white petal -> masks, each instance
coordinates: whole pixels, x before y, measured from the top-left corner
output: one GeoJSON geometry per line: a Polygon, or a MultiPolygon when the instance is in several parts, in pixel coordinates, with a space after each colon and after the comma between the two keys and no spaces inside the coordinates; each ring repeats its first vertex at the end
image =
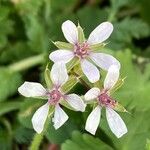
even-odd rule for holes
{"type": "Polygon", "coordinates": [[[19,93],[26,97],[32,97],[45,96],[46,94],[46,90],[40,83],[32,82],[23,82],[25,83],[21,85],[18,89],[19,93]]]}
{"type": "Polygon", "coordinates": [[[68,119],[68,116],[59,105],[56,105],[55,109],[54,118],[52,120],[54,123],[54,128],[57,129],[61,127],[68,119]]]}
{"type": "Polygon", "coordinates": [[[117,66],[113,65],[108,69],[108,72],[105,79],[104,84],[104,89],[108,90],[112,88],[116,83],[118,81],[119,75],[119,70],[117,66]]]}
{"type": "Polygon", "coordinates": [[[49,55],[50,60],[52,60],[54,62],[58,62],[63,61],[61,62],[68,63],[74,56],[74,55],[73,51],[65,50],[57,50],[53,52],[49,55]]]}
{"type": "Polygon", "coordinates": [[[111,34],[113,30],[113,25],[109,22],[104,22],[102,23],[93,30],[90,35],[87,42],[90,44],[96,44],[101,43],[107,39],[108,39],[111,34]]]}
{"type": "Polygon", "coordinates": [[[75,109],[75,110],[84,112],[85,110],[86,105],[85,105],[83,101],[78,95],[74,94],[70,94],[66,96],[66,99],[70,106],[75,109]]]}
{"type": "Polygon", "coordinates": [[[87,119],[85,129],[92,134],[95,135],[95,133],[97,129],[100,122],[101,112],[101,107],[98,105],[90,114],[87,119]]]}
{"type": "Polygon", "coordinates": [[[51,74],[50,75],[52,80],[54,84],[58,86],[62,85],[68,80],[68,76],[66,67],[64,63],[60,62],[56,63],[54,63],[53,67],[52,65],[51,74]]]}
{"type": "Polygon", "coordinates": [[[45,122],[47,118],[49,110],[49,105],[47,102],[46,104],[40,107],[34,114],[32,118],[32,122],[34,130],[38,133],[40,134],[43,130],[45,122]]]}
{"type": "Polygon", "coordinates": [[[76,25],[72,22],[72,21],[69,20],[65,21],[62,25],[62,30],[65,37],[67,41],[73,44],[77,43],[78,41],[78,33],[76,25]]]}
{"type": "Polygon", "coordinates": [[[92,100],[96,98],[100,95],[100,89],[95,87],[91,89],[84,95],[85,100],[87,101],[92,100]]]}
{"type": "Polygon", "coordinates": [[[96,66],[85,59],[81,61],[81,67],[83,72],[91,83],[93,83],[99,80],[100,76],[100,75],[99,71],[96,66]]]}
{"type": "Polygon", "coordinates": [[[126,132],[127,134],[127,128],[124,122],[119,115],[120,114],[118,114],[112,109],[107,107],[106,110],[106,115],[109,126],[112,132],[119,138],[125,134],[126,132]]]}
{"type": "Polygon", "coordinates": [[[110,55],[102,53],[92,53],[91,52],[90,57],[96,64],[97,65],[101,68],[105,70],[108,70],[111,65],[116,65],[120,70],[120,63],[117,59],[110,55]]]}

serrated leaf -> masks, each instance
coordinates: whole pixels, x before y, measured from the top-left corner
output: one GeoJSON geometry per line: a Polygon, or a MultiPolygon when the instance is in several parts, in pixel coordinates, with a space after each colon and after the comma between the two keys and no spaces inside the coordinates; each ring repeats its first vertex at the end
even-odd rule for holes
{"type": "Polygon", "coordinates": [[[124,112],[121,116],[125,123],[127,127],[128,131],[122,138],[118,139],[112,134],[107,124],[108,124],[106,120],[102,120],[101,123],[100,127],[101,127],[104,132],[105,130],[105,132],[111,140],[112,140],[115,147],[115,149],[120,150],[125,149],[130,150],[145,149],[146,141],[146,139],[150,138],[150,130],[149,126],[150,120],[149,115],[150,111],[149,110],[145,111],[141,110],[142,111],[139,111],[135,109],[135,110],[132,111],[130,115],[125,113],[124,112]]]}
{"type": "MultiPolygon", "coordinates": [[[[146,76],[144,76],[144,71],[143,74],[140,70],[140,69],[133,65],[132,59],[132,55],[131,51],[127,50],[124,52],[118,52],[116,56],[117,56],[120,61],[122,65],[121,74],[123,76],[127,76],[127,77],[123,86],[118,91],[114,93],[116,99],[122,103],[124,107],[125,106],[131,107],[130,108],[130,109],[135,107],[136,109],[141,110],[145,110],[150,108],[149,94],[150,88],[150,82],[149,77],[148,79],[146,74],[146,76]]],[[[147,74],[150,72],[150,70],[147,70],[146,73],[147,74]]]]}
{"type": "Polygon", "coordinates": [[[25,128],[22,126],[17,126],[14,132],[14,137],[17,142],[17,143],[22,144],[26,144],[30,143],[31,139],[32,140],[34,133],[35,132],[31,129],[25,128]]]}
{"type": "Polygon", "coordinates": [[[61,149],[64,150],[70,150],[70,146],[72,150],[107,150],[105,149],[109,150],[113,150],[113,148],[112,148],[108,145],[100,140],[100,139],[92,137],[91,135],[86,134],[82,134],[79,132],[75,131],[74,133],[73,131],[72,138],[70,140],[64,141],[66,142],[62,144],[61,149]]]}
{"type": "Polygon", "coordinates": [[[110,38],[111,42],[111,48],[119,49],[121,48],[125,48],[131,46],[133,44],[132,41],[133,38],[138,39],[146,37],[150,34],[150,29],[148,25],[149,24],[147,24],[142,20],[138,18],[133,18],[128,17],[124,18],[121,22],[114,23],[115,29],[117,30],[115,30],[110,38]],[[140,29],[145,29],[143,30],[140,29]]]}
{"type": "Polygon", "coordinates": [[[53,143],[59,144],[63,142],[71,136],[72,131],[77,129],[76,124],[73,123],[75,122],[71,122],[70,120],[68,121],[60,128],[56,130],[54,129],[53,124],[51,121],[48,126],[47,132],[45,132],[45,134],[48,140],[53,143]]]}
{"type": "Polygon", "coordinates": [[[28,128],[32,128],[32,125],[31,120],[33,115],[37,109],[45,103],[46,103],[46,101],[38,99],[38,100],[31,98],[25,98],[25,100],[20,107],[20,112],[18,113],[18,117],[19,121],[24,127],[28,128]]]}

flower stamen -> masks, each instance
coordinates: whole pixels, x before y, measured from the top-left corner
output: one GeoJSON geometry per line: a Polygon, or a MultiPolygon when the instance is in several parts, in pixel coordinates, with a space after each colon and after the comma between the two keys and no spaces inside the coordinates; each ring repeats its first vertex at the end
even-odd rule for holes
{"type": "Polygon", "coordinates": [[[98,96],[98,103],[102,106],[108,107],[106,106],[113,108],[115,106],[116,102],[116,101],[111,98],[106,92],[103,93],[98,96]]]}
{"type": "Polygon", "coordinates": [[[81,44],[79,43],[75,44],[74,47],[74,54],[80,58],[85,58],[89,53],[88,54],[89,46],[86,42],[82,43],[81,44]]]}
{"type": "Polygon", "coordinates": [[[48,95],[49,95],[49,101],[48,99],[49,104],[56,105],[58,103],[62,96],[61,92],[57,89],[52,90],[48,95]]]}

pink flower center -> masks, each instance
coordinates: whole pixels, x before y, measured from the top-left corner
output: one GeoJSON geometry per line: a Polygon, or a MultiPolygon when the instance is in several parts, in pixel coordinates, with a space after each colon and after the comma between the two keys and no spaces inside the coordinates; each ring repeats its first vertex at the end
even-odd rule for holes
{"type": "Polygon", "coordinates": [[[57,89],[55,89],[48,94],[49,96],[49,98],[48,102],[53,105],[57,104],[62,96],[61,92],[57,89]]]}
{"type": "Polygon", "coordinates": [[[98,96],[98,101],[101,106],[108,106],[112,108],[115,106],[116,102],[116,101],[111,98],[106,92],[103,93],[98,96]]]}
{"type": "Polygon", "coordinates": [[[80,43],[82,44],[78,43],[74,45],[74,54],[80,58],[85,58],[89,53],[88,54],[89,47],[88,43],[84,42],[85,43],[80,43]]]}

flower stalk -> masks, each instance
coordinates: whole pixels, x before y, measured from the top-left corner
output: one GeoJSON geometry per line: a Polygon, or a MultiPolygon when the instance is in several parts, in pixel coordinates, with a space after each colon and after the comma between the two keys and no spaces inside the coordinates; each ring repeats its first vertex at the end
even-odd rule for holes
{"type": "Polygon", "coordinates": [[[44,137],[44,133],[45,133],[48,127],[50,118],[48,116],[43,130],[40,134],[37,133],[35,134],[33,139],[29,148],[29,150],[39,150],[40,145],[44,137]]]}
{"type": "Polygon", "coordinates": [[[14,72],[17,72],[22,71],[31,67],[35,66],[39,64],[42,64],[44,60],[44,54],[40,54],[40,55],[33,56],[20,61],[15,63],[8,66],[8,69],[14,72]]]}

